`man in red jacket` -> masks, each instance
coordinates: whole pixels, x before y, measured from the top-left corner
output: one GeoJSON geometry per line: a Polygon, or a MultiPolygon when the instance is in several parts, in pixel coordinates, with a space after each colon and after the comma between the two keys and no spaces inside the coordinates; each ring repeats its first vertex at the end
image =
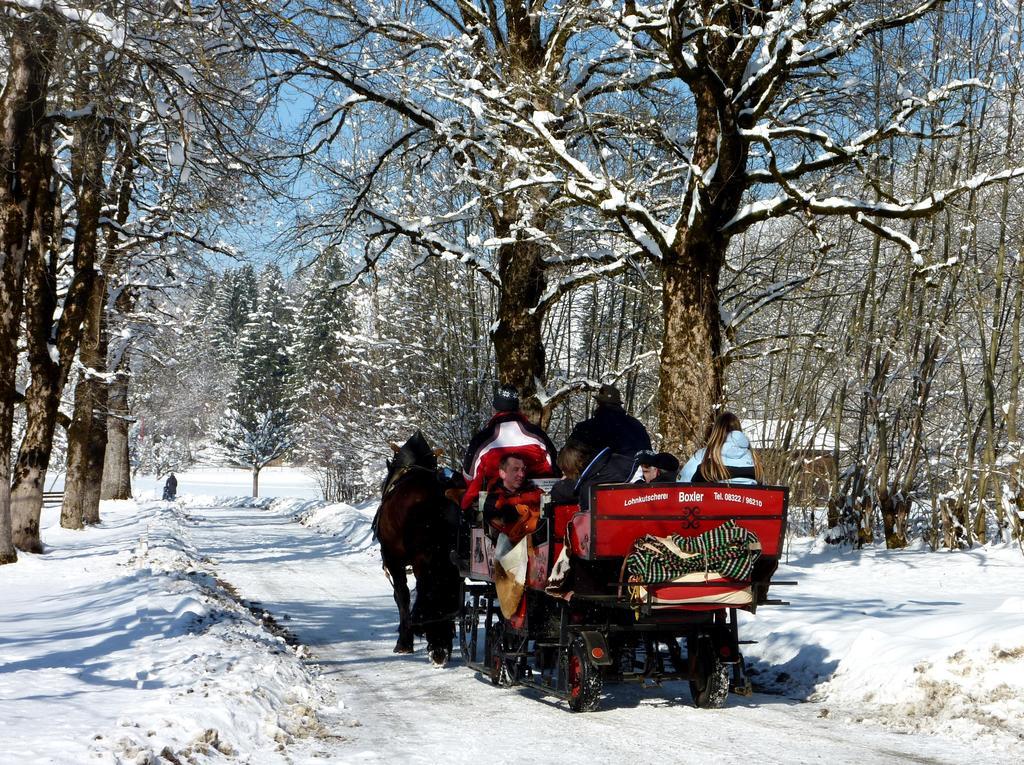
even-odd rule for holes
{"type": "Polygon", "coordinates": [[[481,491],[490,485],[498,475],[499,464],[505,455],[515,452],[525,465],[525,476],[536,477],[555,475],[557,451],[545,432],[539,427],[529,422],[520,410],[518,392],[514,386],[502,385],[493,398],[494,414],[486,426],[471,440],[464,462],[464,473],[467,483],[467,489],[461,504],[463,511],[473,508],[481,491]]]}
{"type": "Polygon", "coordinates": [[[484,521],[497,536],[494,549],[494,581],[502,614],[508,621],[511,628],[520,629],[524,626],[526,613],[523,595],[526,585],[530,548],[529,535],[538,528],[540,513],[541,490],[526,478],[526,459],[514,452],[503,455],[499,464],[498,475],[489,485],[483,512],[484,521]]]}
{"type": "Polygon", "coordinates": [[[526,462],[519,454],[513,452],[503,456],[499,464],[498,476],[489,486],[483,512],[484,521],[497,531],[505,534],[513,545],[537,529],[540,513],[541,491],[534,483],[526,478],[526,462]]]}

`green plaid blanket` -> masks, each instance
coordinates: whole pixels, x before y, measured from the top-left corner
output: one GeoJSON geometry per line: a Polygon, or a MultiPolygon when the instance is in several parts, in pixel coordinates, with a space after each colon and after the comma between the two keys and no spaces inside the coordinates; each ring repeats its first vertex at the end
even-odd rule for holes
{"type": "Polygon", "coordinates": [[[755,563],[761,553],[761,544],[753,533],[738,526],[730,519],[717,528],[694,537],[674,535],[664,538],[648,535],[636,540],[625,562],[628,577],[646,583],[667,582],[689,573],[714,571],[730,579],[748,579],[755,563]]]}

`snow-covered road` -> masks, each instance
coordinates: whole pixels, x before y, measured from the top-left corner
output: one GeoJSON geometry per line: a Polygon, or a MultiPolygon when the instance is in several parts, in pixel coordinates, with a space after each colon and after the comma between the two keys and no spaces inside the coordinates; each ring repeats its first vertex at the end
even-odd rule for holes
{"type": "Polygon", "coordinates": [[[339,706],[319,713],[327,735],[294,743],[287,756],[294,762],[329,757],[332,762],[447,763],[607,763],[630,762],[689,763],[775,762],[798,763],[982,763],[1003,761],[992,749],[933,735],[903,735],[831,715],[827,704],[798,702],[781,696],[757,694],[750,698],[731,696],[724,710],[698,710],[692,706],[685,683],[672,683],[655,689],[608,685],[601,711],[572,715],[560,701],[526,689],[500,689],[461,666],[458,658],[446,669],[431,668],[420,649],[412,656],[393,655],[396,614],[389,586],[380,569],[379,554],[367,535],[366,518],[351,518],[346,534],[332,537],[296,523],[287,505],[277,508],[192,506],[187,510],[191,539],[220,575],[247,599],[257,601],[312,651],[309,661],[333,687],[339,706]]]}

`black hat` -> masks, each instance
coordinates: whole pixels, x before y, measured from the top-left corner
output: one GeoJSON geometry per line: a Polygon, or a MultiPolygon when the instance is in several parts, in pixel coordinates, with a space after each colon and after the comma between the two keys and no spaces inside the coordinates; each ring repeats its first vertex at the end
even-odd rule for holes
{"type": "Polygon", "coordinates": [[[636,452],[636,463],[642,466],[653,466],[657,467],[658,457],[657,453],[650,449],[644,449],[636,452]]]}
{"type": "Polygon", "coordinates": [[[608,384],[603,384],[595,396],[597,403],[603,405],[622,406],[622,401],[621,394],[615,386],[608,384]]]}
{"type": "Polygon", "coordinates": [[[520,403],[518,390],[514,386],[508,385],[502,385],[498,389],[493,398],[492,403],[494,410],[501,412],[511,412],[518,411],[520,407],[520,403]]]}
{"type": "Polygon", "coordinates": [[[655,462],[649,463],[665,473],[675,474],[679,471],[680,467],[679,461],[675,456],[670,453],[664,452],[660,452],[655,455],[655,462]]]}

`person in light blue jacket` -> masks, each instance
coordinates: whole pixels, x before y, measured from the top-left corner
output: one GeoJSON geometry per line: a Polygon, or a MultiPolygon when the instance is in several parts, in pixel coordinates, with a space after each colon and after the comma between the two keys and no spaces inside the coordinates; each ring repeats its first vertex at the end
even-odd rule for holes
{"type": "Polygon", "coordinates": [[[693,483],[730,483],[751,485],[763,482],[761,463],[749,440],[742,432],[738,418],[732,412],[722,412],[716,417],[708,439],[707,448],[699,449],[680,470],[679,481],[693,483]]]}

